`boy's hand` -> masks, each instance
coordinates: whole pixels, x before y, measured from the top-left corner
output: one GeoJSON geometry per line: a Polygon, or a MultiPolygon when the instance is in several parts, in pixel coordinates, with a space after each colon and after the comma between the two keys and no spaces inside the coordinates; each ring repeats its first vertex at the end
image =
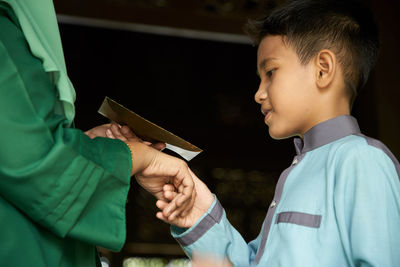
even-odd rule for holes
{"type": "Polygon", "coordinates": [[[106,132],[107,137],[119,139],[125,142],[129,147],[132,153],[132,173],[140,185],[155,196],[158,200],[165,200],[163,189],[164,185],[169,184],[174,187],[177,191],[176,197],[167,204],[168,208],[174,210],[179,214],[186,211],[190,210],[193,206],[195,195],[192,173],[186,163],[182,160],[158,151],[164,148],[165,144],[161,143],[153,144],[143,141],[139,138],[126,126],[120,126],[116,124],[112,124],[106,132]]]}
{"type": "Polygon", "coordinates": [[[195,252],[193,253],[192,266],[193,267],[233,267],[233,265],[228,258],[222,259],[220,259],[212,255],[202,255],[195,252]]]}
{"type": "Polygon", "coordinates": [[[207,187],[194,173],[189,170],[194,180],[196,194],[195,196],[193,208],[189,210],[189,209],[181,213],[179,209],[174,209],[174,206],[167,203],[170,201],[174,201],[176,197],[179,197],[179,194],[172,185],[164,185],[163,189],[164,191],[164,196],[166,200],[158,200],[156,204],[161,211],[156,214],[157,218],[163,220],[164,222],[172,224],[182,228],[189,228],[195,224],[200,218],[210,207],[214,200],[214,197],[207,187]]]}

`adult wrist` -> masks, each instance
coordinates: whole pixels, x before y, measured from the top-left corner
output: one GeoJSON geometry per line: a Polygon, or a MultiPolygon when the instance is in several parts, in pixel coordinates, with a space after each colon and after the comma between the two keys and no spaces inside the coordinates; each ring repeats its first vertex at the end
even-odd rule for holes
{"type": "Polygon", "coordinates": [[[152,159],[153,152],[151,148],[148,146],[140,142],[135,142],[125,141],[125,142],[129,149],[131,153],[132,164],[131,175],[135,175],[136,173],[140,172],[147,167],[150,163],[152,159]]]}

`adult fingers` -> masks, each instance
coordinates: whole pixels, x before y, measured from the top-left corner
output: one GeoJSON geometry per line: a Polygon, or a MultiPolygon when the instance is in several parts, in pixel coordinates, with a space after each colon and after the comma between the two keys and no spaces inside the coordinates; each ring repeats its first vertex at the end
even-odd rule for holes
{"type": "Polygon", "coordinates": [[[197,197],[197,192],[198,191],[194,190],[192,195],[190,203],[186,207],[182,212],[180,215],[180,216],[185,217],[192,209],[194,205],[196,197],[197,197]]]}
{"type": "Polygon", "coordinates": [[[140,141],[140,138],[136,136],[136,135],[128,126],[124,125],[122,126],[121,127],[121,132],[126,138],[131,139],[131,138],[134,139],[139,139],[140,141]]]}
{"type": "Polygon", "coordinates": [[[179,169],[179,170],[173,179],[173,183],[176,189],[177,187],[178,191],[178,192],[182,194],[177,200],[176,203],[178,207],[182,206],[186,201],[190,200],[190,198],[192,194],[194,189],[194,185],[193,178],[189,171],[188,172],[189,168],[184,162],[185,165],[179,169]]]}
{"type": "Polygon", "coordinates": [[[164,148],[165,150],[166,144],[162,142],[152,143],[147,141],[143,141],[143,143],[152,147],[158,150],[158,151],[162,151],[164,148]]]}
{"type": "Polygon", "coordinates": [[[159,143],[155,143],[151,145],[152,147],[160,151],[162,151],[164,148],[165,150],[166,144],[162,142],[157,142],[159,143]]]}
{"type": "Polygon", "coordinates": [[[178,188],[178,192],[182,193],[182,197],[181,195],[177,200],[177,206],[181,206],[187,201],[188,201],[192,194],[194,190],[194,184],[193,177],[189,170],[190,170],[188,166],[186,164],[186,168],[183,168],[182,171],[178,172],[178,177],[177,181],[181,182],[177,184],[174,183],[175,187],[178,188]]]}
{"type": "Polygon", "coordinates": [[[106,132],[106,136],[111,139],[115,139],[115,137],[110,129],[107,129],[106,132]]]}
{"type": "Polygon", "coordinates": [[[96,137],[95,135],[88,131],[87,132],[83,132],[92,139],[96,137]]]}
{"type": "Polygon", "coordinates": [[[128,126],[124,125],[120,128],[122,134],[130,141],[143,142],[143,140],[136,135],[128,126]]]}
{"type": "Polygon", "coordinates": [[[109,129],[112,133],[112,134],[115,138],[123,141],[127,141],[127,139],[121,132],[120,126],[117,124],[112,124],[110,128],[109,129]]]}

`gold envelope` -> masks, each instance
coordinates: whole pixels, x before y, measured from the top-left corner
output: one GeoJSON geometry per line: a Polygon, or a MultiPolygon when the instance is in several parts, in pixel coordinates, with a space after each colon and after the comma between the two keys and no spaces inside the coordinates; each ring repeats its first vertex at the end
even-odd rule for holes
{"type": "Polygon", "coordinates": [[[104,101],[98,111],[101,114],[111,120],[116,122],[120,124],[129,126],[135,133],[140,138],[145,141],[154,142],[163,142],[182,149],[198,153],[202,152],[202,150],[181,138],[177,136],[157,125],[149,121],[135,113],[126,108],[108,97],[105,97],[104,101]]]}

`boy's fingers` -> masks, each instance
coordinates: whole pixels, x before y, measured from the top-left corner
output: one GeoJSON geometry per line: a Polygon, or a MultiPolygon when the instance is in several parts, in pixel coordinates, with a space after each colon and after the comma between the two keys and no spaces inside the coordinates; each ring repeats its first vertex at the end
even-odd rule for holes
{"type": "Polygon", "coordinates": [[[168,203],[166,207],[165,206],[163,210],[163,214],[166,218],[170,219],[169,218],[175,211],[178,215],[179,214],[186,208],[186,205],[181,206],[177,206],[176,202],[178,201],[176,200],[180,198],[180,194],[178,194],[172,201],[168,203]]]}
{"type": "Polygon", "coordinates": [[[163,215],[167,218],[171,215],[173,211],[177,209],[176,203],[176,199],[173,199],[172,201],[165,206],[162,210],[163,215]]]}
{"type": "Polygon", "coordinates": [[[172,201],[177,195],[179,193],[177,193],[173,191],[164,191],[164,196],[168,201],[172,201]]]}
{"type": "Polygon", "coordinates": [[[169,184],[165,184],[163,187],[163,195],[168,201],[172,201],[176,196],[179,193],[175,192],[175,187],[173,185],[169,184]]]}
{"type": "Polygon", "coordinates": [[[171,184],[166,184],[163,186],[163,190],[166,191],[171,191],[175,192],[175,187],[171,184]]]}
{"type": "Polygon", "coordinates": [[[156,202],[156,206],[162,211],[157,212],[156,215],[157,218],[167,223],[173,224],[172,223],[174,222],[170,220],[169,221],[168,217],[165,216],[163,212],[163,209],[169,204],[164,201],[159,200],[159,201],[156,202]]]}
{"type": "Polygon", "coordinates": [[[156,215],[157,218],[167,223],[170,223],[167,219],[163,214],[162,212],[157,212],[156,215]]]}
{"type": "Polygon", "coordinates": [[[177,218],[180,213],[178,210],[175,210],[175,211],[171,213],[172,214],[168,217],[168,221],[173,221],[177,218]]]}
{"type": "Polygon", "coordinates": [[[163,210],[168,204],[167,202],[160,200],[159,199],[156,203],[156,206],[161,210],[163,210]]]}
{"type": "MultiPolygon", "coordinates": [[[[162,211],[164,216],[168,218],[175,210],[179,214],[186,209],[189,204],[190,207],[191,201],[191,197],[193,193],[194,189],[194,183],[193,178],[191,174],[188,170],[189,169],[186,163],[181,160],[177,166],[178,171],[173,177],[173,183],[174,187],[179,189],[178,193],[162,211]]],[[[168,195],[171,193],[166,193],[166,199],[170,199],[171,195],[168,195]]],[[[165,188],[171,191],[168,192],[172,192],[172,191],[170,186],[162,185],[167,187],[165,188]]]]}
{"type": "Polygon", "coordinates": [[[163,211],[163,215],[168,218],[169,221],[173,221],[185,211],[191,210],[192,206],[193,208],[193,203],[192,198],[181,206],[177,206],[176,203],[177,199],[179,199],[180,195],[181,194],[177,194],[177,196],[165,207],[163,211]]]}

